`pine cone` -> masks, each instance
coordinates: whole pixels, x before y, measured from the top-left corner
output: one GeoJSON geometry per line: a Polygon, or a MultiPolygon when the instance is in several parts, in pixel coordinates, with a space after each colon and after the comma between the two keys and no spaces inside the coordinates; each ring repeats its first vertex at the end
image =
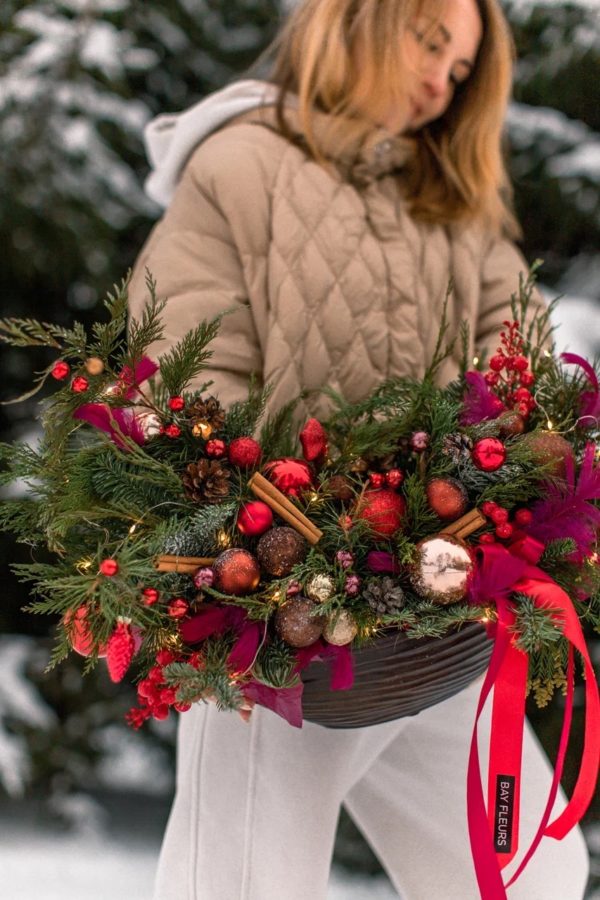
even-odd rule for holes
{"type": "Polygon", "coordinates": [[[455,433],[445,437],[442,448],[442,452],[450,457],[455,465],[461,461],[470,458],[470,454],[473,447],[473,440],[465,434],[455,433]]]}
{"type": "Polygon", "coordinates": [[[378,615],[393,614],[399,611],[404,604],[404,593],[401,587],[396,584],[392,578],[386,576],[383,579],[370,581],[366,586],[361,597],[367,601],[369,605],[378,615]]]}
{"type": "Polygon", "coordinates": [[[197,462],[188,464],[182,478],[186,495],[191,499],[197,502],[218,503],[229,495],[229,486],[230,471],[222,461],[202,459],[197,462]]]}
{"type": "Polygon", "coordinates": [[[206,423],[210,425],[215,432],[223,428],[225,420],[225,412],[216,398],[210,396],[205,399],[200,398],[188,407],[187,413],[190,417],[193,425],[199,423],[206,423]]]}

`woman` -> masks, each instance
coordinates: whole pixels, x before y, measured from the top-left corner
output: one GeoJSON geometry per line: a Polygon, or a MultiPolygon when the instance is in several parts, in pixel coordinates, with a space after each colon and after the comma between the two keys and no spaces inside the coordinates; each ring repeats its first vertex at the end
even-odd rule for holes
{"type": "MultiPolygon", "coordinates": [[[[512,42],[496,0],[306,0],[293,12],[277,40],[269,82],[247,81],[234,84],[178,117],[160,117],[149,130],[150,153],[155,169],[148,182],[149,194],[168,207],[140,256],[131,286],[132,314],[138,316],[145,302],[144,271],[149,268],[167,302],[163,350],[197,322],[231,308],[214,343],[209,375],[224,406],[245,397],[251,372],[273,385],[271,411],[304,390],[330,385],[350,400],[362,398],[386,377],[422,374],[435,345],[448,278],[454,280],[449,312],[454,330],[466,318],[472,326],[473,353],[495,348],[499,327],[525,264],[511,242],[517,234],[500,147],[502,124],[510,89],[512,42]]],[[[342,801],[373,846],[404,900],[476,900],[479,896],[469,852],[464,795],[468,750],[478,684],[417,716],[363,729],[330,730],[308,723],[298,731],[263,708],[255,708],[248,723],[201,703],[181,718],[177,793],[159,865],[155,900],[318,900],[325,897],[337,818],[342,801]]],[[[574,832],[560,844],[543,847],[509,896],[531,900],[576,900],[583,895],[588,865],[581,835],[574,832]]],[[[524,750],[525,808],[522,813],[522,847],[531,838],[549,787],[548,765],[528,732],[524,750]]],[[[327,399],[310,393],[298,411],[299,418],[327,415],[327,399]]],[[[450,357],[440,377],[454,378],[459,361],[450,357]]]]}

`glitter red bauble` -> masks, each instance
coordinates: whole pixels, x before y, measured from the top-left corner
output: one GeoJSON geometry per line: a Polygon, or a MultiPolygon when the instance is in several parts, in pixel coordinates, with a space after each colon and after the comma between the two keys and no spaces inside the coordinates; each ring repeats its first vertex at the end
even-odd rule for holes
{"type": "Polygon", "coordinates": [[[237,523],[237,527],[240,532],[248,536],[257,536],[262,534],[272,526],[273,522],[273,513],[269,506],[261,501],[252,501],[243,505],[238,514],[237,523]]]}
{"type": "Polygon", "coordinates": [[[54,365],[51,371],[51,376],[57,380],[64,380],[70,373],[70,367],[68,363],[59,359],[54,365]]]}
{"type": "Polygon", "coordinates": [[[228,448],[228,458],[230,463],[241,468],[254,468],[259,465],[262,455],[262,449],[259,443],[250,437],[240,437],[231,441],[228,448]]]}
{"type": "Polygon", "coordinates": [[[325,456],[328,448],[326,432],[320,422],[314,418],[310,418],[299,435],[304,458],[309,462],[317,460],[325,456]]]}
{"type": "MultiPolygon", "coordinates": [[[[87,657],[91,655],[93,651],[94,641],[90,629],[87,617],[88,615],[88,609],[86,605],[81,605],[74,612],[68,611],[63,618],[63,622],[67,629],[69,640],[73,650],[82,656],[87,657]]],[[[101,644],[98,649],[98,658],[105,658],[107,651],[107,644],[101,644]]]]}
{"type": "Polygon", "coordinates": [[[482,471],[487,472],[493,472],[502,466],[506,460],[506,449],[502,441],[497,438],[481,438],[476,442],[473,448],[471,456],[473,462],[476,467],[482,471]]]}
{"type": "Polygon", "coordinates": [[[380,490],[370,489],[365,490],[354,514],[356,518],[367,522],[370,526],[373,533],[381,537],[392,537],[401,527],[406,508],[405,500],[393,490],[385,488],[380,490]]]}
{"type": "Polygon", "coordinates": [[[73,380],[71,384],[71,389],[76,393],[82,393],[88,390],[89,386],[89,381],[83,376],[76,376],[73,380]]]}
{"type": "Polygon", "coordinates": [[[116,560],[111,558],[107,558],[100,563],[99,570],[102,575],[109,577],[111,577],[117,574],[119,570],[119,566],[116,560]]]}
{"type": "Polygon", "coordinates": [[[212,566],[214,575],[214,588],[223,593],[238,596],[249,593],[257,588],[260,580],[260,569],[257,559],[249,552],[240,548],[232,548],[225,551],[218,556],[212,566]]]}
{"type": "Polygon", "coordinates": [[[451,521],[459,518],[465,513],[468,503],[468,497],[466,489],[458,480],[448,477],[438,477],[430,480],[426,487],[427,499],[430,507],[442,521],[451,521]]]}
{"type": "Polygon", "coordinates": [[[310,490],[313,486],[313,478],[311,470],[308,464],[305,460],[293,458],[283,458],[269,463],[264,468],[264,472],[271,482],[283,493],[290,496],[299,496],[305,491],[310,490]]]}
{"type": "Polygon", "coordinates": [[[143,600],[144,605],[149,606],[154,605],[159,599],[159,592],[156,588],[148,587],[142,590],[142,594],[143,600]]]}
{"type": "Polygon", "coordinates": [[[219,458],[224,456],[227,448],[225,442],[219,439],[212,439],[207,442],[205,449],[207,456],[213,458],[219,458]]]}
{"type": "Polygon", "coordinates": [[[168,615],[175,620],[183,618],[187,613],[189,609],[189,603],[183,598],[179,597],[171,600],[168,605],[168,615]]]}

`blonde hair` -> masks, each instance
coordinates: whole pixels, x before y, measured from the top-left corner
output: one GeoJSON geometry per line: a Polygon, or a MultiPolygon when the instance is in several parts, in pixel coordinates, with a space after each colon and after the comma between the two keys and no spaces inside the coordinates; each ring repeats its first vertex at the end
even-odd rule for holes
{"type": "MultiPolygon", "coordinates": [[[[273,60],[267,79],[281,87],[277,109],[278,125],[284,135],[293,140],[293,133],[285,118],[286,96],[291,93],[298,96],[300,125],[309,151],[318,162],[326,162],[313,127],[312,114],[315,109],[331,115],[327,141],[334,137],[341,152],[365,139],[379,117],[392,103],[399,107],[408,102],[402,87],[407,64],[398,48],[409,22],[424,9],[442,12],[445,0],[304,0],[291,13],[264,58],[273,60]],[[369,108],[369,120],[357,111],[369,108]],[[356,49],[360,40],[360,63],[356,49]]],[[[412,215],[419,220],[444,224],[478,218],[489,228],[517,237],[519,230],[511,206],[512,193],[502,154],[502,130],[512,82],[513,44],[510,31],[496,0],[476,0],[483,25],[483,34],[472,74],[458,90],[443,117],[425,127],[415,136],[412,160],[404,172],[404,190],[412,215]]]]}

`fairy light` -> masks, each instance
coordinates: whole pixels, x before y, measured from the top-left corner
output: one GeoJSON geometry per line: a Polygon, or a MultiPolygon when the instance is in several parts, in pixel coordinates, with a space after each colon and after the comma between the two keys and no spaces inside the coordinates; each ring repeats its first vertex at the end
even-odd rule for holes
{"type": "Polygon", "coordinates": [[[475,356],[472,361],[473,366],[477,366],[479,363],[479,357],[475,356]]]}
{"type": "Polygon", "coordinates": [[[552,430],[554,426],[554,424],[549,418],[547,421],[547,426],[548,430],[552,430]]]}
{"type": "Polygon", "coordinates": [[[133,535],[140,524],[140,521],[138,521],[131,525],[128,532],[131,535],[133,535]]]}
{"type": "Polygon", "coordinates": [[[309,496],[309,501],[310,503],[314,503],[318,502],[319,498],[319,497],[318,493],[313,491],[309,496]]]}
{"type": "Polygon", "coordinates": [[[92,561],[88,559],[89,560],[81,559],[76,564],[76,569],[86,571],[92,566],[92,561]]]}
{"type": "Polygon", "coordinates": [[[220,547],[226,548],[230,546],[231,540],[228,534],[225,530],[220,530],[217,535],[217,542],[220,547]]]}
{"type": "Polygon", "coordinates": [[[271,598],[271,600],[276,603],[280,601],[282,596],[282,594],[281,590],[276,590],[272,593],[271,598]]]}
{"type": "Polygon", "coordinates": [[[549,350],[544,350],[544,356],[547,358],[551,358],[552,354],[549,350]]]}

